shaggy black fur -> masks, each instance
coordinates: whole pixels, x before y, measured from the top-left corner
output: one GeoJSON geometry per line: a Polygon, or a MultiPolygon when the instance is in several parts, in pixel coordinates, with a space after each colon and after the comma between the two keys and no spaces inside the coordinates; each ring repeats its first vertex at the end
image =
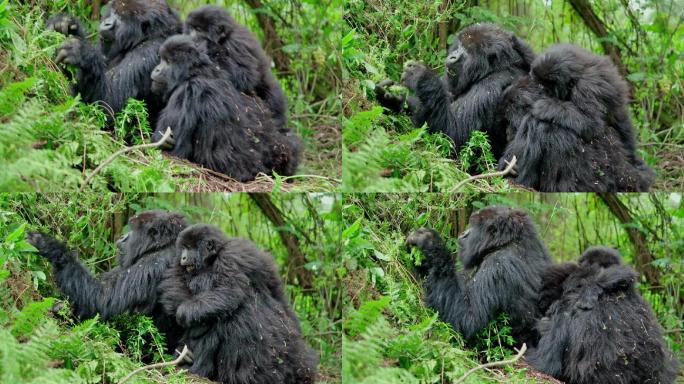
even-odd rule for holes
{"type": "MultiPolygon", "coordinates": [[[[441,78],[433,71],[426,68],[424,64],[413,62],[407,63],[401,81],[415,96],[408,99],[409,108],[415,125],[421,127],[426,121],[431,132],[442,132],[453,140],[458,151],[468,140],[472,131],[480,130],[488,134],[494,156],[498,159],[503,152],[506,145],[505,129],[497,125],[496,110],[501,101],[501,95],[507,87],[529,72],[534,53],[521,39],[493,24],[475,24],[461,31],[451,47],[445,64],[446,70],[445,78],[441,78]]],[[[379,102],[390,109],[402,104],[404,101],[388,94],[384,88],[388,83],[384,81],[376,91],[379,102]]]]}
{"type": "MultiPolygon", "coordinates": [[[[551,267],[545,275],[541,297],[558,297],[551,304],[537,326],[541,336],[537,347],[528,353],[527,360],[538,369],[569,384],[605,383],[610,384],[635,384],[639,383],[666,384],[673,383],[677,372],[677,363],[672,353],[666,346],[662,337],[662,331],[649,305],[636,291],[634,284],[638,276],[630,267],[614,263],[603,269],[599,264],[590,263],[585,266],[567,263],[551,267]]],[[[583,255],[584,260],[615,260],[615,251],[607,248],[592,248],[583,255]],[[607,250],[605,255],[599,254],[607,250]]]]}
{"type": "Polygon", "coordinates": [[[151,316],[159,330],[165,334],[170,352],[177,346],[182,329],[168,319],[158,299],[157,289],[165,270],[171,266],[175,258],[175,242],[179,234],[187,225],[186,219],[180,214],[161,211],[146,211],[130,219],[129,224],[130,231],[117,242],[119,266],[95,278],[90,272],[66,246],[48,235],[37,233],[28,234],[28,241],[36,247],[41,255],[51,261],[55,279],[62,293],[68,297],[75,315],[81,319],[91,318],[97,314],[104,320],[123,313],[140,313],[151,316]]]}
{"type": "Polygon", "coordinates": [[[255,36],[246,28],[238,24],[226,9],[218,6],[207,5],[190,12],[184,26],[184,33],[200,38],[206,43],[208,55],[216,63],[228,74],[230,80],[238,91],[257,96],[263,100],[272,112],[275,124],[280,129],[285,128],[287,121],[287,102],[284,94],[278,82],[271,72],[271,61],[264,51],[255,36]]]}
{"type": "Polygon", "coordinates": [[[316,375],[317,359],[302,337],[297,317],[290,307],[284,295],[284,289],[272,256],[258,249],[248,240],[236,238],[228,238],[220,229],[213,226],[200,224],[192,226],[182,232],[177,242],[177,259],[175,267],[169,270],[160,288],[164,307],[185,329],[183,341],[193,353],[193,363],[190,372],[224,383],[237,384],[265,384],[269,383],[300,384],[314,383],[316,375]]]}
{"type": "Polygon", "coordinates": [[[609,58],[592,54],[578,47],[560,44],[552,47],[533,62],[530,76],[521,79],[504,93],[501,114],[504,118],[510,142],[499,164],[500,169],[504,168],[513,156],[517,156],[517,176],[513,179],[516,183],[545,192],[592,192],[647,191],[654,180],[654,173],[635,153],[635,135],[627,110],[627,87],[609,58]]]}
{"type": "Polygon", "coordinates": [[[527,214],[523,211],[501,206],[492,206],[477,211],[470,217],[470,228],[459,237],[460,251],[459,255],[465,271],[457,271],[451,254],[434,230],[422,228],[411,233],[407,239],[407,245],[418,247],[425,256],[424,264],[417,271],[426,277],[425,285],[427,305],[438,312],[442,320],[451,324],[469,340],[501,312],[509,314],[514,336],[520,342],[535,343],[534,323],[540,314],[536,311],[542,273],[550,265],[550,257],[527,214]]]}
{"type": "Polygon", "coordinates": [[[57,62],[74,65],[78,69],[74,93],[79,94],[85,102],[102,102],[115,113],[120,111],[125,105],[129,98],[144,100],[147,104],[152,125],[164,104],[150,92],[151,82],[149,76],[159,61],[158,50],[166,38],[181,31],[182,25],[178,16],[163,0],[113,0],[106,8],[99,27],[100,44],[94,47],[85,37],[85,30],[76,19],[65,15],[58,15],[48,21],[47,26],[60,32],[74,37],[66,41],[57,51],[57,62]]]}
{"type": "Polygon", "coordinates": [[[169,38],[160,49],[161,63],[152,71],[153,90],[168,100],[166,108],[161,112],[153,139],[157,141],[169,126],[173,131],[175,144],[170,153],[175,156],[184,158],[230,176],[239,181],[253,180],[258,173],[270,174],[274,171],[281,175],[293,175],[298,164],[302,146],[301,140],[292,133],[276,129],[268,109],[259,98],[246,95],[238,91],[224,73],[210,59],[201,45],[190,36],[180,35],[169,38]]]}

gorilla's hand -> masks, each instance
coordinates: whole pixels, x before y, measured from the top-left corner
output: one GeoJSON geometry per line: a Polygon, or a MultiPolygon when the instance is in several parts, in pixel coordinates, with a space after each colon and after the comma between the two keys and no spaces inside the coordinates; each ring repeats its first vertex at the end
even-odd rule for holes
{"type": "Polygon", "coordinates": [[[434,230],[426,227],[422,227],[416,230],[415,230],[408,235],[406,239],[406,245],[409,247],[416,247],[422,250],[433,247],[441,242],[440,237],[438,233],[434,230]]]}
{"type": "Polygon", "coordinates": [[[64,63],[65,64],[71,64],[77,66],[81,66],[82,62],[82,53],[83,43],[80,39],[76,38],[71,38],[65,42],[58,48],[55,62],[58,64],[64,63]]]}
{"type": "Polygon", "coordinates": [[[424,73],[428,70],[426,66],[420,62],[414,61],[408,61],[404,66],[404,70],[401,77],[401,81],[407,88],[413,92],[416,92],[417,88],[418,81],[424,73]]]}
{"type": "Polygon", "coordinates": [[[53,30],[67,36],[76,36],[81,38],[85,38],[85,31],[79,20],[69,15],[63,14],[58,14],[49,19],[46,24],[46,28],[49,30],[53,30]]]}
{"type": "Polygon", "coordinates": [[[27,241],[37,248],[40,255],[46,258],[56,265],[63,265],[74,259],[74,258],[70,250],[62,243],[50,236],[42,233],[32,232],[27,234],[27,241]]]}
{"type": "Polygon", "coordinates": [[[379,104],[388,109],[395,112],[401,112],[404,107],[404,105],[406,98],[406,94],[404,93],[396,95],[392,93],[387,89],[396,83],[393,80],[385,79],[376,84],[375,89],[376,99],[379,103],[379,104]]]}

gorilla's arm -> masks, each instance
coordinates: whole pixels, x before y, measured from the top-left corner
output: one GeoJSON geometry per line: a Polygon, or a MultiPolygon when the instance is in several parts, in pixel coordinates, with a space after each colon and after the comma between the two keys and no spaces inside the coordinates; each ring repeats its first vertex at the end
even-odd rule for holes
{"type": "Polygon", "coordinates": [[[42,256],[48,258],[53,266],[54,275],[61,292],[70,299],[75,315],[81,318],[89,318],[98,314],[105,320],[122,313],[138,305],[143,305],[151,301],[150,295],[156,295],[156,283],[166,267],[163,263],[147,263],[141,261],[124,270],[117,268],[103,274],[100,279],[96,279],[65,245],[47,235],[32,232],[28,237],[29,242],[37,248],[42,256]]]}
{"type": "Polygon", "coordinates": [[[173,316],[181,303],[191,298],[192,295],[187,286],[184,276],[186,272],[177,262],[164,272],[163,278],[159,284],[158,293],[160,302],[164,309],[165,313],[173,316]]]}
{"type": "Polygon", "coordinates": [[[542,335],[537,347],[532,350],[527,354],[526,359],[529,363],[544,373],[557,378],[562,377],[563,369],[563,354],[566,348],[570,331],[569,324],[564,323],[563,314],[558,314],[550,318],[539,319],[538,328],[542,335]]]}
{"type": "Polygon", "coordinates": [[[180,304],[176,312],[176,319],[179,325],[187,328],[200,323],[211,320],[223,314],[230,313],[237,309],[245,299],[249,283],[247,276],[243,274],[236,274],[238,275],[216,277],[223,285],[197,294],[180,304]]]}
{"type": "Polygon", "coordinates": [[[275,125],[279,128],[282,129],[286,128],[287,116],[287,100],[283,92],[274,75],[269,72],[263,75],[262,82],[256,87],[256,94],[267,104],[271,111],[275,125]]]}
{"type": "Polygon", "coordinates": [[[173,93],[168,101],[166,106],[158,117],[156,129],[152,137],[153,142],[159,141],[169,126],[173,133],[174,143],[171,153],[175,156],[183,158],[190,158],[193,153],[193,138],[197,120],[198,111],[187,112],[187,105],[197,105],[197,108],[206,107],[200,103],[194,102],[191,98],[195,91],[201,91],[201,87],[196,87],[190,84],[180,86],[173,93]]]}

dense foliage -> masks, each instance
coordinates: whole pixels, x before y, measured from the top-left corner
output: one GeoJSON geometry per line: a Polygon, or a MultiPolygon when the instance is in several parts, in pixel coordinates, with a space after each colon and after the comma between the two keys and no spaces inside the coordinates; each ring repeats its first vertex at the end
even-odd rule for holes
{"type": "MultiPolygon", "coordinates": [[[[443,134],[428,134],[424,128],[415,128],[405,116],[382,112],[374,99],[374,86],[378,81],[388,78],[398,82],[405,62],[415,59],[424,62],[427,66],[443,72],[447,46],[461,27],[477,22],[494,22],[514,32],[528,42],[537,53],[558,42],[574,43],[599,54],[604,54],[604,44],[617,48],[633,90],[631,112],[640,145],[640,153],[659,175],[653,190],[677,190],[682,188],[682,152],[684,148],[684,62],[684,25],[680,22],[684,16],[684,6],[677,0],[574,2],[588,4],[607,32],[606,36],[597,37],[571,5],[572,1],[441,1],[423,2],[351,0],[346,2],[347,32],[342,40],[342,57],[346,65],[344,94],[346,102],[343,136],[344,188],[350,191],[452,191],[467,175],[466,171],[475,163],[481,170],[494,171],[496,164],[488,155],[487,141],[474,136],[459,156],[450,156],[451,143],[443,134]],[[483,154],[473,158],[472,153],[483,154]]],[[[490,178],[470,184],[468,188],[484,192],[508,190],[508,185],[499,178],[490,178]]]]}
{"type": "MultiPolygon", "coordinates": [[[[289,299],[299,316],[305,338],[320,355],[319,373],[322,384],[340,382],[340,369],[342,289],[339,277],[345,272],[340,261],[341,201],[336,195],[275,194],[267,195],[284,220],[284,225],[276,225],[260,209],[253,198],[246,194],[137,195],[95,194],[66,195],[2,194],[0,198],[0,349],[0,382],[56,382],[75,383],[116,382],[140,365],[171,359],[163,353],[163,337],[155,328],[150,318],[140,315],[122,315],[107,323],[94,319],[76,323],[69,314],[68,303],[62,301],[50,276],[52,270],[47,261],[36,255],[23,236],[29,230],[43,230],[58,236],[79,252],[81,259],[96,272],[110,269],[115,262],[114,240],[124,231],[127,218],[142,210],[158,208],[184,211],[192,221],[218,224],[228,235],[248,238],[274,255],[286,282],[289,299]],[[304,259],[295,261],[280,235],[284,232],[295,236],[304,259]]],[[[135,376],[133,382],[199,382],[172,368],[148,371],[135,376]]]]}
{"type": "MultiPolygon", "coordinates": [[[[350,273],[347,282],[350,300],[343,328],[343,381],[358,383],[441,383],[452,382],[481,362],[498,361],[515,354],[507,318],[503,315],[478,334],[475,341],[467,343],[445,323],[439,321],[437,314],[423,305],[421,283],[411,266],[421,264],[421,253],[416,251],[408,252],[404,244],[407,233],[421,226],[432,227],[445,236],[449,249],[458,252],[456,237],[465,229],[471,211],[492,204],[503,204],[523,208],[529,212],[543,240],[556,261],[575,261],[588,246],[602,244],[618,248],[628,264],[636,268],[642,276],[639,286],[640,292],[652,306],[666,332],[667,341],[681,360],[684,355],[684,307],[683,303],[684,249],[684,203],[680,194],[622,195],[618,201],[625,206],[631,217],[629,224],[622,224],[601,196],[586,194],[525,194],[502,195],[390,194],[364,194],[348,195],[343,210],[345,228],[343,234],[345,261],[350,273]],[[657,282],[648,284],[644,271],[635,261],[636,248],[629,229],[635,229],[645,236],[648,251],[653,259],[648,265],[658,272],[657,282]]],[[[465,381],[470,383],[497,382],[553,382],[534,374],[525,365],[517,364],[511,367],[480,371],[465,381]]]]}
{"type": "MultiPolygon", "coordinates": [[[[59,12],[65,12],[89,21],[89,31],[96,31],[98,17],[94,13],[92,1],[47,1],[13,2],[2,0],[0,6],[0,144],[0,164],[4,170],[0,178],[0,191],[36,191],[73,190],[79,188],[87,176],[115,152],[125,146],[149,141],[150,128],[144,103],[132,99],[114,119],[114,127],[107,128],[108,106],[85,104],[70,94],[69,82],[53,62],[55,50],[65,40],[61,34],[44,30],[46,18],[59,12]]],[[[97,190],[136,191],[175,191],[239,190],[256,191],[283,190],[331,190],[337,185],[341,172],[340,128],[336,118],[340,112],[340,100],[337,96],[340,82],[337,77],[341,63],[336,42],[341,39],[341,2],[337,0],[319,2],[294,0],[289,2],[273,1],[248,2],[236,1],[218,2],[230,10],[238,21],[248,26],[264,42],[265,36],[255,15],[263,14],[269,17],[282,44],[281,52],[287,60],[286,67],[273,68],[288,97],[290,126],[305,139],[306,148],[303,163],[296,176],[288,178],[293,183],[285,183],[285,178],[265,176],[252,183],[240,184],[182,161],[171,159],[155,149],[137,150],[118,157],[95,176],[90,185],[97,190]],[[246,4],[260,4],[258,10],[246,4]]],[[[207,1],[169,1],[183,15],[207,1]]]]}

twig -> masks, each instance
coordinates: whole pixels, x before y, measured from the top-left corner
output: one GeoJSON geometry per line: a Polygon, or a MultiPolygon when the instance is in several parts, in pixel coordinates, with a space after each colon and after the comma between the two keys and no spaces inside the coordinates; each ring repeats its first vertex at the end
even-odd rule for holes
{"type": "Polygon", "coordinates": [[[472,176],[459,182],[451,191],[452,193],[456,191],[466,184],[475,180],[487,178],[491,178],[499,176],[505,176],[514,172],[513,168],[516,164],[517,160],[517,156],[513,156],[509,163],[507,160],[507,167],[502,171],[500,171],[472,176]]]}
{"type": "Polygon", "coordinates": [[[493,362],[480,365],[475,367],[471,369],[458,379],[453,384],[458,384],[464,382],[468,376],[481,369],[504,366],[515,363],[523,356],[527,349],[526,344],[523,344],[518,353],[514,358],[497,362],[493,362]]]}
{"type": "Polygon", "coordinates": [[[180,355],[174,360],[170,362],[165,362],[153,364],[145,366],[138,368],[130,373],[121,380],[118,384],[124,384],[129,380],[136,374],[144,370],[149,370],[163,367],[168,366],[176,365],[180,363],[184,360],[186,356],[189,352],[187,345],[184,345],[183,349],[180,355]]]}
{"type": "Polygon", "coordinates": [[[79,191],[82,192],[92,179],[96,175],[106,166],[115,160],[119,156],[132,151],[137,150],[159,147],[165,143],[172,134],[171,128],[168,127],[164,135],[158,142],[154,143],[143,144],[130,147],[126,147],[116,152],[108,158],[95,169],[83,182],[79,191]]]}

